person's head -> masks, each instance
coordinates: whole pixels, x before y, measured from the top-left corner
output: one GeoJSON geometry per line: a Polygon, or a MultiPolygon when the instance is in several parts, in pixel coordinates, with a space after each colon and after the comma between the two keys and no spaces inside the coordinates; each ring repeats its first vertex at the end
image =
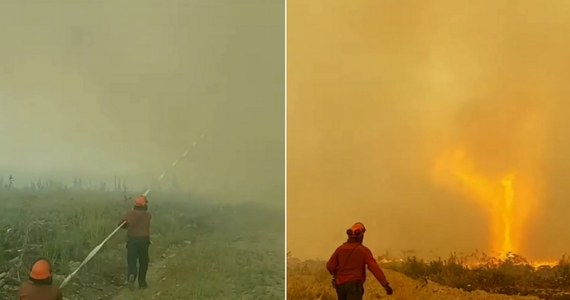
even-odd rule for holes
{"type": "Polygon", "coordinates": [[[33,264],[29,276],[29,280],[37,284],[44,284],[48,285],[52,284],[52,270],[50,262],[44,258],[38,258],[33,264]]]}
{"type": "Polygon", "coordinates": [[[346,232],[348,236],[348,240],[350,241],[354,241],[362,243],[366,229],[362,222],[358,222],[354,224],[346,231],[346,232]]]}
{"type": "Polygon", "coordinates": [[[148,200],[146,196],[142,195],[138,196],[137,196],[134,201],[134,209],[137,210],[147,210],[148,206],[148,200]]]}

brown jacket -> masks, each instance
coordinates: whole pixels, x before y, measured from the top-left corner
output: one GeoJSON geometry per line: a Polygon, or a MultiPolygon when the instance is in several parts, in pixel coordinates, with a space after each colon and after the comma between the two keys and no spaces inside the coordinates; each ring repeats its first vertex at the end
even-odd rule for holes
{"type": "Polygon", "coordinates": [[[19,292],[19,300],[62,300],[63,298],[61,290],[57,286],[51,285],[45,285],[35,284],[29,281],[22,283],[19,292]]]}
{"type": "Polygon", "coordinates": [[[126,220],[127,224],[122,227],[127,229],[127,235],[130,237],[150,237],[150,228],[151,214],[145,210],[136,210],[136,209],[128,212],[124,215],[123,220],[126,220]]]}

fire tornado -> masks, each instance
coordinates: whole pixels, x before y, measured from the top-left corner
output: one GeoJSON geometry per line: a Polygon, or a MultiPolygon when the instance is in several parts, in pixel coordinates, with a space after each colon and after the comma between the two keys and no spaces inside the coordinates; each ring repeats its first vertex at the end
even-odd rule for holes
{"type": "Polygon", "coordinates": [[[510,252],[517,253],[521,250],[520,245],[522,225],[528,214],[527,207],[529,200],[528,189],[521,189],[522,193],[517,193],[515,172],[509,171],[499,175],[486,175],[481,173],[462,151],[456,151],[444,155],[437,161],[434,174],[437,183],[477,202],[481,208],[486,210],[489,215],[491,238],[490,250],[503,256],[510,252]]]}
{"type": "Polygon", "coordinates": [[[501,181],[504,189],[504,206],[502,211],[502,215],[504,231],[503,240],[502,251],[503,255],[514,251],[512,243],[511,232],[513,216],[513,212],[512,208],[515,195],[513,186],[514,176],[510,175],[501,181]]]}

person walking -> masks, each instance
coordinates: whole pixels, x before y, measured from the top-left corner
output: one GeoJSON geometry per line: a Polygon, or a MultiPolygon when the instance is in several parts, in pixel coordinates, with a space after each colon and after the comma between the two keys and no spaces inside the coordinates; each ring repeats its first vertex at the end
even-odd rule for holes
{"type": "Polygon", "coordinates": [[[40,258],[33,263],[29,276],[29,281],[23,282],[19,290],[19,300],[63,300],[63,295],[59,287],[52,285],[52,270],[50,262],[46,259],[40,258]]]}
{"type": "Polygon", "coordinates": [[[383,272],[374,258],[370,249],[363,245],[363,240],[366,229],[362,223],[358,222],[346,231],[348,237],[347,241],[336,249],[326,264],[327,271],[333,276],[333,286],[336,290],[338,300],[362,300],[364,295],[364,283],[366,279],[366,266],[380,283],[383,287],[388,295],[392,295],[393,291],[383,272]]]}
{"type": "Polygon", "coordinates": [[[129,287],[134,289],[134,282],[138,278],[138,287],[143,289],[148,287],[146,278],[149,262],[150,230],[151,215],[148,211],[148,200],[146,196],[142,195],[135,198],[133,209],[125,214],[120,224],[124,222],[122,228],[127,230],[127,242],[126,246],[127,250],[128,279],[129,287]]]}

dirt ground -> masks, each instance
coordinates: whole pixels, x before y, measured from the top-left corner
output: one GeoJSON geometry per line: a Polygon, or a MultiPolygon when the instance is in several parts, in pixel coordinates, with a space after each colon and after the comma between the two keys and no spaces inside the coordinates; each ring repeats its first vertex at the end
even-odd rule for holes
{"type": "Polygon", "coordinates": [[[169,248],[162,254],[161,259],[152,263],[148,275],[149,289],[132,291],[123,287],[113,299],[117,300],[146,299],[240,299],[246,300],[263,299],[284,299],[284,293],[283,242],[279,242],[280,235],[273,232],[251,231],[241,231],[236,223],[232,225],[231,220],[226,219],[229,223],[225,230],[200,237],[194,242],[189,242],[179,246],[169,248]]]}
{"type": "MultiPolygon", "coordinates": [[[[482,291],[478,291],[468,292],[440,285],[430,281],[419,281],[410,278],[401,273],[391,270],[383,269],[394,291],[393,295],[388,296],[380,285],[371,274],[368,274],[367,280],[365,286],[365,300],[387,299],[398,300],[500,300],[540,300],[536,297],[511,296],[496,294],[492,294],[482,291]]],[[[310,265],[304,266],[300,266],[301,262],[290,260],[288,263],[288,277],[287,286],[288,300],[337,300],[334,291],[330,284],[330,277],[324,270],[324,261],[321,265],[314,261],[310,265]]]]}

